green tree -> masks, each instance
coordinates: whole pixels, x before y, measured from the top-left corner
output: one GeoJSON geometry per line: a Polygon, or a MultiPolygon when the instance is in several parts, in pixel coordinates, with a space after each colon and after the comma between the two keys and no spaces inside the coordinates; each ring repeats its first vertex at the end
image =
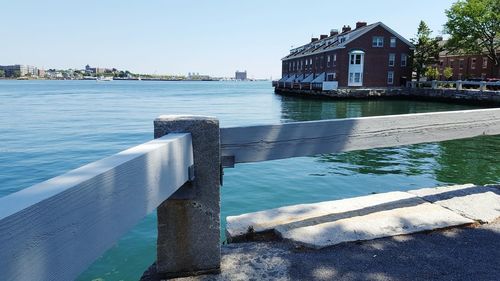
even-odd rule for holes
{"type": "Polygon", "coordinates": [[[441,49],[438,43],[439,41],[436,39],[431,37],[432,30],[430,29],[424,21],[420,21],[420,23],[417,31],[416,38],[412,38],[411,40],[415,47],[412,66],[413,70],[416,74],[417,82],[421,76],[427,69],[430,66],[437,63],[441,49]]]}
{"type": "Polygon", "coordinates": [[[21,77],[21,72],[18,70],[17,70],[13,72],[13,76],[14,78],[18,78],[21,77]]]}
{"type": "Polygon", "coordinates": [[[425,73],[424,73],[426,77],[432,80],[437,80],[440,74],[438,68],[436,68],[430,67],[426,69],[425,73]]]}
{"type": "Polygon", "coordinates": [[[453,75],[453,69],[450,67],[445,67],[443,70],[443,76],[444,76],[446,80],[450,80],[453,75]]]}
{"type": "Polygon", "coordinates": [[[2,69],[0,69],[0,77],[5,77],[5,71],[2,69]]]}
{"type": "Polygon", "coordinates": [[[447,45],[451,52],[461,53],[459,52],[478,54],[485,54],[488,58],[492,60],[497,68],[500,64],[500,59],[498,51],[500,48],[500,0],[460,0],[452,5],[450,9],[446,10],[447,22],[444,31],[450,35],[447,45]]]}

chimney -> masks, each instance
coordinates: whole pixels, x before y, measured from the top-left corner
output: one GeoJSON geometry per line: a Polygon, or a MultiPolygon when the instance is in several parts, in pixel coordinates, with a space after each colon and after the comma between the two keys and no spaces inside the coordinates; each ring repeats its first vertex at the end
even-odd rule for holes
{"type": "Polygon", "coordinates": [[[325,34],[321,34],[323,35],[320,35],[320,40],[322,40],[328,37],[329,36],[325,34]]]}
{"type": "Polygon", "coordinates": [[[316,38],[311,38],[311,43],[314,42],[318,41],[320,39],[316,38]]]}
{"type": "Polygon", "coordinates": [[[435,37],[436,41],[443,41],[443,37],[441,36],[437,36],[435,37]]]}
{"type": "Polygon", "coordinates": [[[356,24],[356,29],[367,26],[367,23],[365,22],[358,21],[356,24]]]}
{"type": "Polygon", "coordinates": [[[330,34],[330,36],[333,36],[338,35],[339,31],[338,33],[338,29],[331,29],[330,34]]]}
{"type": "Polygon", "coordinates": [[[348,32],[351,31],[351,27],[348,25],[346,26],[345,24],[342,28],[342,33],[348,32]]]}

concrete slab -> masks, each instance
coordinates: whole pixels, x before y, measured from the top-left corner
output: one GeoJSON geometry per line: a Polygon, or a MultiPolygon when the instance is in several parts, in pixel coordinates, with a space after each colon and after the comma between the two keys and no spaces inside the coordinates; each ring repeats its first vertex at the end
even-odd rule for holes
{"type": "Polygon", "coordinates": [[[409,191],[409,193],[413,194],[429,202],[439,205],[455,212],[465,217],[484,223],[489,223],[491,222],[500,216],[500,185],[475,186],[471,184],[448,186],[433,188],[427,188],[409,191]]]}
{"type": "Polygon", "coordinates": [[[427,202],[423,202],[417,198],[411,198],[412,203],[417,203],[413,206],[409,205],[405,206],[396,201],[392,206],[386,206],[387,210],[372,212],[362,215],[304,227],[292,228],[282,231],[279,227],[275,229],[282,237],[294,243],[303,245],[307,247],[318,249],[334,245],[345,242],[367,240],[404,234],[407,234],[473,223],[473,220],[463,217],[455,213],[440,206],[432,204],[427,202]]]}
{"type": "Polygon", "coordinates": [[[394,202],[399,202],[399,204],[419,204],[424,202],[415,196],[405,192],[390,192],[386,193],[365,196],[310,204],[303,204],[283,207],[235,216],[231,216],[227,217],[227,225],[226,230],[228,239],[240,237],[248,233],[249,229],[255,232],[260,232],[272,230],[281,225],[282,232],[290,228],[301,227],[309,225],[316,224],[332,220],[332,214],[335,214],[337,219],[344,217],[354,216],[359,215],[361,210],[370,211],[382,210],[390,203],[394,208],[394,202]],[[377,208],[375,209],[366,209],[368,208],[377,208]]]}

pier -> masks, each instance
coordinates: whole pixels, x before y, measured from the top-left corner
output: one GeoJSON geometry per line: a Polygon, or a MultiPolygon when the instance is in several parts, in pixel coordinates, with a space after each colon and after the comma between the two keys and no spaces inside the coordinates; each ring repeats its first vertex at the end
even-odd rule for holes
{"type": "MultiPolygon", "coordinates": [[[[237,164],[322,154],[450,140],[500,134],[500,109],[474,110],[383,116],[242,127],[220,128],[217,118],[198,116],[161,116],[154,121],[154,140],[82,167],[0,199],[0,280],[71,280],[75,278],[147,214],[157,210],[158,216],[157,262],[153,268],[160,279],[223,272],[229,255],[221,255],[220,230],[220,189],[223,168],[237,167],[237,164]]],[[[433,196],[423,194],[399,195],[393,200],[402,200],[411,205],[428,204],[437,205],[418,198],[433,196]]],[[[251,246],[222,248],[222,253],[238,252],[243,253],[245,249],[262,253],[268,246],[251,246]]],[[[473,225],[473,218],[451,216],[442,222],[452,221],[452,225],[473,225]]],[[[281,272],[265,266],[260,268],[272,276],[281,272]]],[[[281,249],[277,248],[259,262],[263,263],[281,249]]],[[[242,260],[235,260],[229,257],[235,269],[242,260]]]]}

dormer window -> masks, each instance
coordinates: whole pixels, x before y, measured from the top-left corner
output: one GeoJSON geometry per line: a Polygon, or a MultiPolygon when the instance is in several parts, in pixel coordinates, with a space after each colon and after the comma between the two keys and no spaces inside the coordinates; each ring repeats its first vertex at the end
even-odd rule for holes
{"type": "Polygon", "coordinates": [[[340,37],[339,40],[340,43],[342,43],[346,41],[346,38],[344,37],[340,37]]]}

